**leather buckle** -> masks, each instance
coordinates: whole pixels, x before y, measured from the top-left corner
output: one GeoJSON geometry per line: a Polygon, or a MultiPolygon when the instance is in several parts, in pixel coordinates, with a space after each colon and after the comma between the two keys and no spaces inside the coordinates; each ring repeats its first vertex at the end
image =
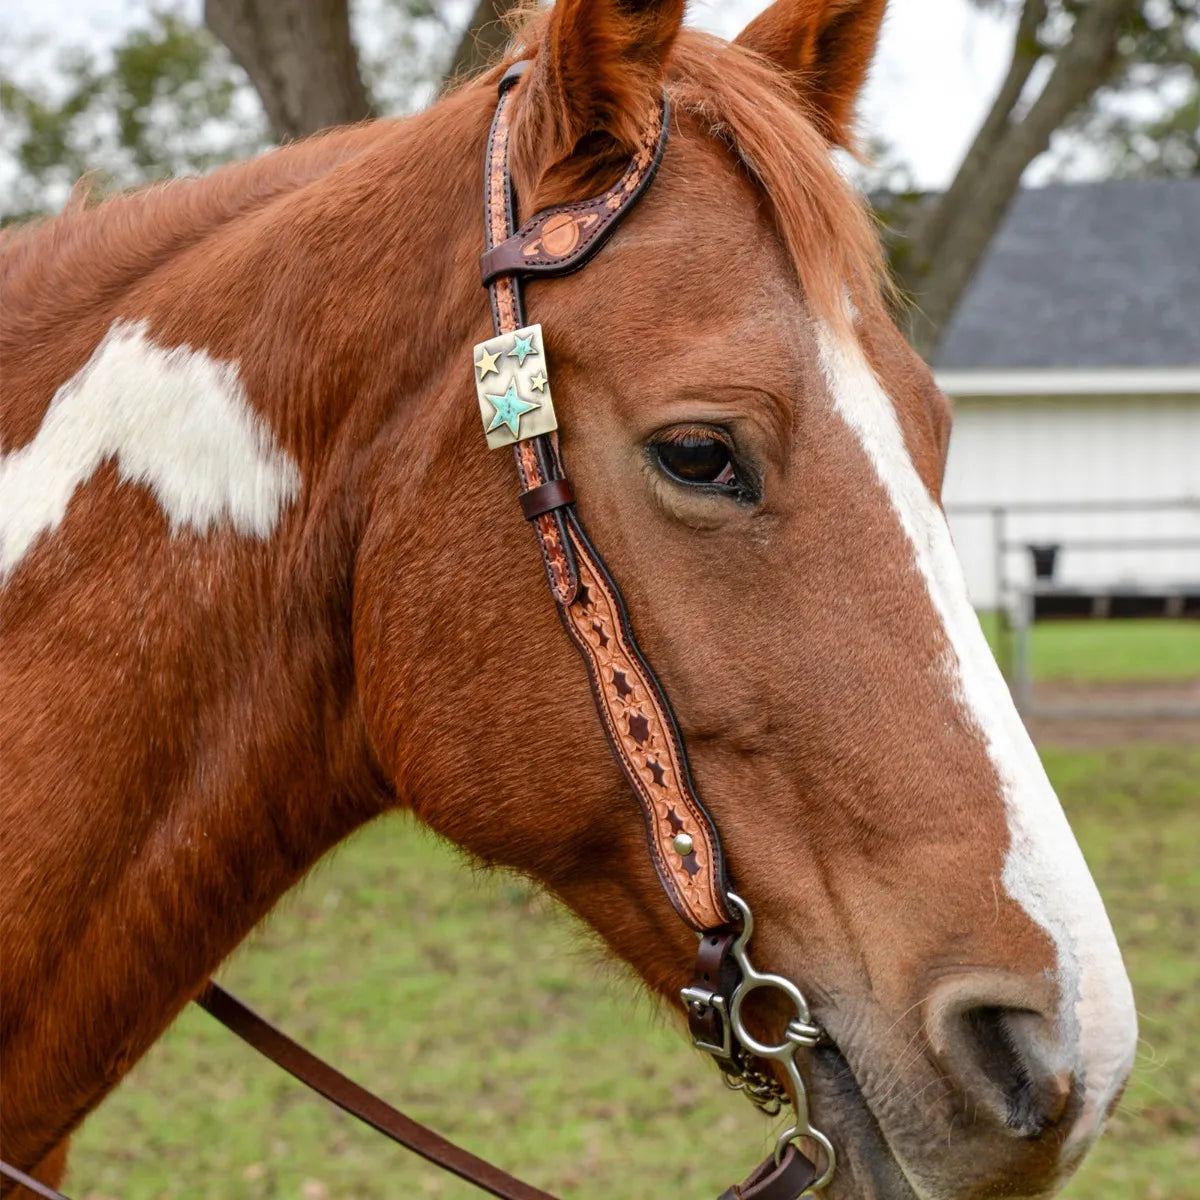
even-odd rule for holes
{"type": "Polygon", "coordinates": [[[693,1037],[693,1046],[722,1060],[731,1060],[733,1056],[732,1043],[732,1027],[725,997],[718,992],[695,986],[682,988],[680,995],[688,1010],[693,1037]],[[715,1015],[720,1039],[715,1040],[699,1031],[709,1021],[710,1013],[715,1015]]]}

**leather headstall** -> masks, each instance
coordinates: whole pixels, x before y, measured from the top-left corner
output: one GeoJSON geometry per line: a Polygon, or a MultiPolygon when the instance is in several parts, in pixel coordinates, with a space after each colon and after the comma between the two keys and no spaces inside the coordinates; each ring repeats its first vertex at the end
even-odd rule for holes
{"type": "MultiPolygon", "coordinates": [[[[583,527],[561,457],[542,327],[526,324],[520,278],[562,276],[577,270],[596,254],[651,184],[669,139],[669,103],[664,92],[622,177],[600,196],[539,210],[515,231],[517,200],[507,156],[515,87],[532,63],[520,60],[503,73],[488,143],[485,177],[485,250],[481,258],[481,281],[489,290],[494,336],[474,348],[474,374],[478,402],[490,448],[512,447],[521,489],[520,504],[537,537],[550,588],[564,626],[586,665],[596,707],[610,746],[643,811],[650,854],[663,888],[682,919],[701,936],[693,985],[682,991],[694,1044],[712,1055],[728,1082],[773,1116],[790,1099],[766,1064],[744,1049],[739,1018],[741,995],[759,986],[784,987],[799,1014],[780,1046],[759,1047],[769,1057],[789,1062],[799,1046],[812,1045],[817,1035],[800,992],[785,980],[756,974],[744,954],[752,923],[746,904],[731,895],[718,831],[694,789],[684,746],[670,703],[635,639],[621,592],[583,527]]],[[[797,1123],[780,1138],[776,1151],[746,1182],[726,1192],[720,1200],[795,1200],[811,1186],[824,1187],[833,1171],[833,1147],[809,1126],[798,1070],[788,1075],[796,1092],[797,1123]],[[794,1141],[811,1133],[828,1154],[822,1178],[794,1141]]]]}

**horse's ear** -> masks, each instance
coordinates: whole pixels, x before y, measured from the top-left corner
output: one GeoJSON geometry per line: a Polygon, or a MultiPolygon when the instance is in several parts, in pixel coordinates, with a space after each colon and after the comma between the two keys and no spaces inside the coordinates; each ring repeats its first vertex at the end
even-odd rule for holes
{"type": "Polygon", "coordinates": [[[665,60],[682,23],[685,0],[557,0],[547,18],[514,125],[513,151],[523,167],[537,176],[572,154],[584,139],[598,135],[612,139],[625,151],[636,146],[662,84],[665,60]]]}
{"type": "Polygon", "coordinates": [[[768,59],[796,78],[798,90],[825,136],[834,144],[850,147],[853,141],[852,126],[854,106],[874,53],[887,0],[777,0],[741,32],[736,42],[768,59]]]}

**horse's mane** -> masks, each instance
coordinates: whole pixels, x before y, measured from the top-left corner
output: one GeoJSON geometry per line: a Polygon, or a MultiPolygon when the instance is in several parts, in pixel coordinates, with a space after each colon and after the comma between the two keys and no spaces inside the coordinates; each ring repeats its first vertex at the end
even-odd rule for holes
{"type": "MultiPolygon", "coordinates": [[[[877,296],[884,274],[880,244],[864,207],[834,166],[827,143],[803,109],[795,81],[744,48],[686,29],[675,40],[668,63],[668,85],[675,108],[691,114],[728,147],[764,191],[774,211],[779,231],[813,311],[838,323],[845,319],[847,287],[861,300],[877,296]]],[[[80,276],[88,278],[87,293],[110,297],[181,250],[198,243],[226,223],[309,184],[350,159],[371,151],[398,123],[383,121],[333,131],[218,170],[209,176],[155,184],[92,204],[81,187],[61,214],[0,233],[0,292],[7,293],[7,303],[27,309],[35,300],[81,294],[80,276]]],[[[526,48],[541,32],[536,19],[516,37],[526,48]]]]}
{"type": "Polygon", "coordinates": [[[39,297],[61,297],[64,289],[79,294],[80,277],[88,279],[90,295],[110,296],[176,254],[205,239],[223,225],[309,183],[373,145],[389,125],[383,122],[343,128],[276,149],[249,160],[229,165],[203,177],[188,177],[148,185],[94,202],[86,177],[77,187],[61,213],[0,232],[0,294],[7,294],[11,304],[29,305],[39,297]]]}

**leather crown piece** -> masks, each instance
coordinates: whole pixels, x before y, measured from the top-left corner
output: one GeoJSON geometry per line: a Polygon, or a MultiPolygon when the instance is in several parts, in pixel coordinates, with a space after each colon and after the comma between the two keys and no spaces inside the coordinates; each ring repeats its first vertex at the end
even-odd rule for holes
{"type": "MultiPolygon", "coordinates": [[[[623,216],[651,183],[666,147],[668,106],[665,100],[650,124],[624,173],[605,193],[589,199],[557,206],[534,215],[513,234],[490,244],[480,260],[482,282],[486,286],[502,276],[521,275],[562,275],[579,269],[598,251],[623,216]]],[[[501,79],[500,87],[503,94],[526,72],[529,59],[513,64],[501,79]]],[[[497,164],[507,173],[507,164],[497,164]]]]}
{"type": "Polygon", "coordinates": [[[536,533],[548,579],[566,629],[587,665],[597,710],[612,751],[643,809],[652,861],[667,894],[684,921],[697,931],[727,927],[736,920],[726,901],[727,883],[718,835],[691,782],[686,754],[667,698],[636,643],[620,591],[582,527],[560,459],[556,431],[522,433],[521,416],[540,407],[539,393],[521,390],[523,378],[548,390],[544,361],[537,376],[527,376],[527,355],[545,355],[540,326],[526,326],[519,283],[521,275],[562,275],[578,269],[604,244],[653,179],[666,145],[669,111],[665,95],[622,177],[600,196],[539,211],[514,234],[515,198],[507,161],[512,91],[530,63],[520,61],[505,71],[488,145],[485,179],[486,248],[481,260],[482,279],[489,288],[495,336],[476,347],[476,375],[489,443],[507,413],[515,417],[502,441],[512,445],[522,489],[521,504],[536,533]],[[497,378],[489,390],[484,385],[494,370],[497,378]]]}

